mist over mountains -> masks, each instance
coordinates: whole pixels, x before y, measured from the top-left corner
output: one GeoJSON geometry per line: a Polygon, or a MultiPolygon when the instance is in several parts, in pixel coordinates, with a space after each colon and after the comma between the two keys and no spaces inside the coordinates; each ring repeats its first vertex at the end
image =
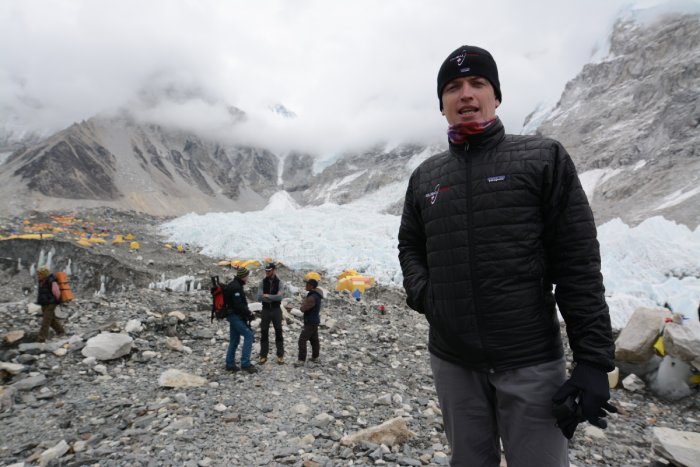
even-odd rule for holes
{"type": "MultiPolygon", "coordinates": [[[[0,195],[6,200],[0,210],[11,215],[31,209],[39,211],[102,206],[140,211],[157,215],[180,215],[191,212],[260,210],[266,206],[273,194],[285,190],[302,206],[329,203],[344,204],[371,193],[378,193],[378,201],[386,213],[399,214],[401,195],[379,196],[386,187],[403,183],[420,162],[443,148],[414,142],[399,144],[379,143],[364,150],[334,155],[312,154],[292,149],[282,152],[214,136],[221,133],[202,124],[196,134],[175,123],[168,126],[149,123],[143,108],[96,116],[47,137],[20,137],[18,129],[0,135],[0,155],[0,195]]],[[[573,156],[599,223],[617,217],[633,225],[658,214],[694,228],[700,223],[700,202],[698,143],[700,76],[700,16],[675,14],[652,21],[619,20],[611,34],[609,55],[585,66],[566,86],[555,109],[532,114],[521,131],[537,133],[560,140],[573,156]]],[[[198,95],[196,89],[183,92],[171,89],[167,93],[149,92],[145,103],[167,99],[203,103],[223,112],[233,128],[247,117],[244,109],[221,105],[198,95]]],[[[279,103],[268,110],[285,119],[294,118],[294,111],[279,103]]],[[[521,129],[506,128],[511,133],[521,129]]]]}

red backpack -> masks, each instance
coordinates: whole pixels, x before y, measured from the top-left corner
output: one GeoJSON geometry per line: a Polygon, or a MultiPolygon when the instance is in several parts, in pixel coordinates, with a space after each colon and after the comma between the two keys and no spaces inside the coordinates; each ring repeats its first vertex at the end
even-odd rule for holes
{"type": "Polygon", "coordinates": [[[214,318],[218,320],[224,319],[227,315],[227,309],[224,298],[224,292],[223,287],[220,282],[218,276],[211,277],[212,282],[212,286],[210,290],[212,297],[212,303],[211,322],[213,322],[214,318]]]}

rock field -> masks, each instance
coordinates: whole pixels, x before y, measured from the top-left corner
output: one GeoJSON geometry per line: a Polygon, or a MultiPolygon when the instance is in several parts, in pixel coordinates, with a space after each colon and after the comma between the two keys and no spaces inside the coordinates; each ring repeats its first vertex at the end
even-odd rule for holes
{"type": "MultiPolygon", "coordinates": [[[[157,232],[158,219],[107,210],[84,212],[92,225],[108,230],[133,233],[142,245],[138,252],[122,246],[78,247],[68,236],[46,240],[0,240],[0,339],[0,465],[82,465],[265,466],[399,466],[448,465],[450,451],[443,432],[440,411],[430,372],[426,320],[405,306],[403,291],[379,286],[367,291],[359,303],[346,293],[336,292],[330,277],[320,283],[328,293],[322,312],[321,363],[295,367],[300,321],[291,310],[301,302],[304,271],[278,270],[278,276],[290,285],[285,333],[286,362],[280,366],[271,358],[257,374],[231,373],[224,370],[224,357],[228,343],[228,324],[210,320],[209,276],[216,274],[230,279],[233,272],[215,265],[218,259],[203,257],[188,247],[183,254],[165,247],[157,232]],[[36,343],[41,316],[31,304],[36,296],[29,268],[43,250],[53,250],[59,267],[70,257],[74,269],[76,301],[58,308],[68,331],[65,338],[36,343]],[[82,352],[88,340],[102,332],[128,333],[134,341],[126,355],[108,361],[85,357],[82,352]],[[202,286],[187,292],[147,288],[150,283],[190,274],[202,286]],[[396,436],[350,440],[350,436],[399,418],[396,436]],[[174,383],[165,382],[167,369],[186,373],[174,383]],[[386,314],[380,314],[379,305],[386,305],[386,314]],[[98,293],[103,282],[107,285],[105,293],[98,293]]],[[[655,426],[700,433],[700,402],[697,394],[672,404],[640,390],[613,389],[613,402],[621,412],[611,416],[607,431],[582,424],[569,446],[572,466],[638,466],[669,465],[652,447],[655,426]]],[[[20,219],[0,220],[0,235],[8,235],[20,219]]],[[[256,287],[264,272],[254,271],[249,285],[256,287]]],[[[248,300],[254,303],[252,286],[248,300]]]]}

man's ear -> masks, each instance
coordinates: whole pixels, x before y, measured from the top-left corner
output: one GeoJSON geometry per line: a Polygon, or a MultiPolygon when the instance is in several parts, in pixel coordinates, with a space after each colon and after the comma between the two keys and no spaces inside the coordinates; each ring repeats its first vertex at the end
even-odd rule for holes
{"type": "Polygon", "coordinates": [[[498,108],[500,106],[501,102],[499,99],[496,99],[496,103],[495,107],[498,108]]]}

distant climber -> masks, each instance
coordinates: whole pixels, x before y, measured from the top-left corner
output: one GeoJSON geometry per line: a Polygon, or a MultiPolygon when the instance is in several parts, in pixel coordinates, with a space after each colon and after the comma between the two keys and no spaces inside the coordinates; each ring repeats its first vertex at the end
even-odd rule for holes
{"type": "Polygon", "coordinates": [[[59,285],[54,276],[46,266],[41,266],[37,271],[38,291],[37,304],[41,305],[42,313],[42,322],[38,338],[38,342],[45,342],[48,337],[50,326],[60,338],[65,335],[64,327],[57,318],[55,312],[57,306],[60,302],[60,292],[59,285]]]}
{"type": "Polygon", "coordinates": [[[304,313],[304,321],[303,328],[298,341],[298,360],[295,366],[304,366],[307,356],[307,341],[311,342],[312,351],[311,362],[318,363],[320,354],[320,344],[318,334],[318,330],[320,323],[320,313],[323,296],[323,291],[318,288],[318,279],[309,278],[306,281],[305,289],[308,293],[299,309],[304,313]]]}

